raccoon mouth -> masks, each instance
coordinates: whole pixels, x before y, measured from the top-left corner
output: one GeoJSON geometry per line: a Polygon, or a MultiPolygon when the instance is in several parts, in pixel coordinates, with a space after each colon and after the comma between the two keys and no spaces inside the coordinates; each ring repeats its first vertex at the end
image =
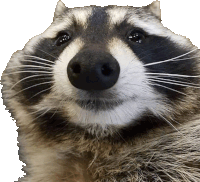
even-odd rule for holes
{"type": "Polygon", "coordinates": [[[111,110],[120,105],[125,101],[121,100],[113,101],[101,100],[96,99],[94,100],[76,100],[75,103],[80,107],[87,110],[91,110],[100,111],[111,110]]]}

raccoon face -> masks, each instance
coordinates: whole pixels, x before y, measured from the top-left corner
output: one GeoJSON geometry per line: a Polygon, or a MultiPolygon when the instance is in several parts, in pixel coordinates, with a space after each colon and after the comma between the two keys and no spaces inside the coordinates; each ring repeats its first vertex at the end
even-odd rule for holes
{"type": "Polygon", "coordinates": [[[174,113],[175,104],[185,99],[188,90],[183,86],[190,82],[191,87],[198,82],[195,76],[197,72],[195,68],[197,64],[196,60],[191,61],[191,57],[195,57],[197,53],[193,45],[186,39],[173,33],[162,25],[160,21],[160,12],[159,3],[155,2],[148,6],[140,8],[111,6],[105,7],[99,7],[93,6],[80,8],[69,9],[59,0],[55,13],[54,20],[50,27],[42,34],[34,38],[26,45],[20,58],[18,59],[16,71],[11,75],[17,78],[11,89],[14,91],[14,96],[18,96],[20,101],[25,104],[27,108],[34,118],[35,125],[38,125],[41,130],[54,135],[60,135],[60,133],[68,131],[71,126],[86,128],[92,133],[96,133],[98,128],[104,131],[111,132],[110,128],[120,129],[125,128],[139,126],[139,130],[151,126],[147,122],[152,119],[161,123],[174,113]]]}

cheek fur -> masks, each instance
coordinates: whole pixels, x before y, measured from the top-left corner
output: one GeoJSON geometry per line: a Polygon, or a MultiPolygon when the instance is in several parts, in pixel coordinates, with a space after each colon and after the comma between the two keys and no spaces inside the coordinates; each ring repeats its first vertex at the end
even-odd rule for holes
{"type": "Polygon", "coordinates": [[[117,83],[115,86],[115,88],[119,94],[123,95],[123,93],[125,97],[144,97],[147,93],[149,97],[150,95],[153,91],[148,85],[148,80],[145,74],[146,71],[144,65],[138,58],[134,53],[124,42],[117,38],[113,38],[109,43],[108,48],[113,57],[119,62],[120,68],[120,75],[117,83]]]}
{"type": "MultiPolygon", "coordinates": [[[[158,94],[155,90],[148,85],[148,80],[145,74],[145,69],[142,62],[137,58],[127,45],[120,40],[115,38],[109,42],[108,49],[115,59],[119,62],[121,69],[120,77],[117,83],[109,90],[117,93],[117,97],[114,99],[121,99],[125,102],[119,106],[113,108],[115,109],[96,112],[92,110],[87,110],[80,107],[76,104],[72,102],[69,102],[64,106],[65,110],[69,117],[71,122],[80,124],[85,126],[89,124],[98,124],[104,128],[108,125],[122,126],[126,126],[128,123],[133,122],[142,115],[142,113],[148,110],[157,115],[162,114],[166,112],[166,106],[163,106],[164,99],[163,99],[162,95],[158,94]]],[[[54,68],[54,77],[56,85],[56,92],[61,96],[64,92],[65,97],[74,97],[74,93],[75,89],[70,83],[67,77],[66,69],[69,62],[80,50],[83,46],[83,43],[78,38],[68,47],[64,50],[56,64],[54,68]]],[[[85,99],[84,97],[79,99],[85,99]]]]}
{"type": "Polygon", "coordinates": [[[58,94],[63,95],[63,93],[67,96],[71,96],[73,93],[75,89],[71,84],[68,78],[67,72],[67,68],[68,64],[73,57],[80,51],[84,44],[81,40],[82,39],[77,38],[67,47],[66,48],[59,57],[55,64],[53,69],[54,75],[55,85],[55,89],[54,91],[58,94]]]}

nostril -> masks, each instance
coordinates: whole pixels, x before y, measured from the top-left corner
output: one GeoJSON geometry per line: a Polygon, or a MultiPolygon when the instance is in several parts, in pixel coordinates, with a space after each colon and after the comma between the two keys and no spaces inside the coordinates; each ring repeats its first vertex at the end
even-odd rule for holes
{"type": "Polygon", "coordinates": [[[79,89],[86,90],[103,90],[108,89],[115,85],[119,77],[120,71],[120,66],[116,59],[111,55],[109,53],[103,52],[97,52],[99,51],[94,52],[93,50],[86,50],[82,51],[72,58],[68,64],[67,69],[67,75],[70,82],[73,86],[79,89]]]}
{"type": "Polygon", "coordinates": [[[81,68],[80,64],[76,63],[72,65],[71,64],[71,68],[72,72],[77,74],[81,73],[81,68]]]}
{"type": "Polygon", "coordinates": [[[109,64],[104,64],[101,69],[102,74],[106,76],[110,76],[113,71],[113,70],[110,66],[109,64]]]}

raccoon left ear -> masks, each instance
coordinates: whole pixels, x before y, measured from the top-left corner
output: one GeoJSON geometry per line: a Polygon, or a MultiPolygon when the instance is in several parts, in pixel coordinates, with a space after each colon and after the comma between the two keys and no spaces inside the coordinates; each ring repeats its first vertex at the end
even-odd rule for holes
{"type": "Polygon", "coordinates": [[[64,3],[60,0],[59,0],[56,7],[54,15],[54,20],[58,17],[62,15],[64,11],[68,10],[67,9],[67,8],[64,3]]]}
{"type": "Polygon", "coordinates": [[[147,6],[155,16],[159,18],[161,21],[161,12],[160,5],[160,1],[157,0],[151,3],[151,4],[147,6]]]}

